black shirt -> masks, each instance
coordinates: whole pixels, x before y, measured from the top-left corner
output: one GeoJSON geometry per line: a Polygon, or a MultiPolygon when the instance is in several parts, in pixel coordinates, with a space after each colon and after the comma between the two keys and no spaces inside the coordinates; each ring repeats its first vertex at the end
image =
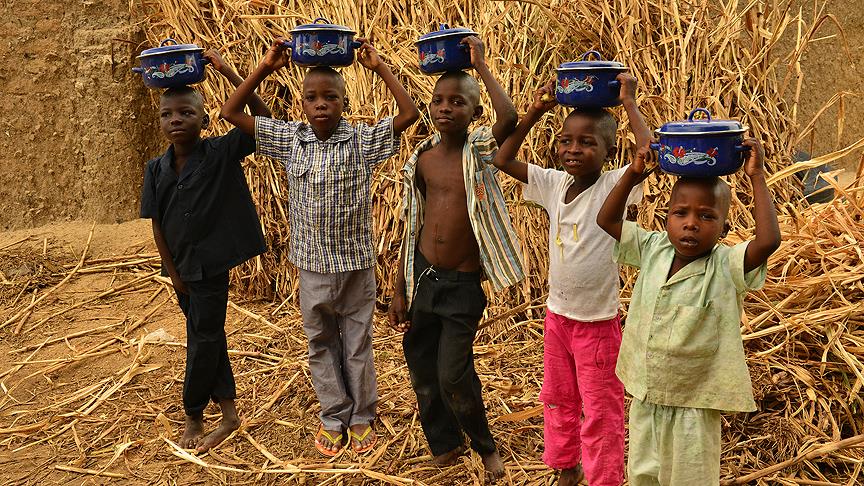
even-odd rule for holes
{"type": "Polygon", "coordinates": [[[220,274],[266,250],[262,229],[241,166],[241,159],[255,151],[255,139],[234,128],[224,136],[201,139],[188,158],[179,179],[173,166],[174,156],[173,145],[160,157],[148,161],[145,171],[140,216],[153,219],[159,223],[180,277],[183,281],[194,281],[220,274]]]}

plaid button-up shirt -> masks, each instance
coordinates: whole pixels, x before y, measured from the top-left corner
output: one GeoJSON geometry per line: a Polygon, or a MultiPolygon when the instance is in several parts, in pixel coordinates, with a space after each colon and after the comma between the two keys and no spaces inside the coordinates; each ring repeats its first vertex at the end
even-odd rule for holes
{"type": "MultiPolygon", "coordinates": [[[[479,127],[469,135],[463,148],[463,171],[469,219],[480,251],[481,265],[485,277],[489,279],[495,290],[500,290],[521,281],[525,276],[521,246],[510,219],[508,210],[496,175],[498,170],[492,164],[493,157],[498,148],[490,127],[479,127]]],[[[403,205],[403,216],[406,222],[406,228],[401,249],[403,257],[407,302],[410,307],[414,291],[414,252],[424,220],[425,198],[415,184],[417,162],[421,153],[440,143],[440,134],[436,133],[419,145],[402,169],[403,205]]]]}
{"type": "Polygon", "coordinates": [[[393,133],[392,116],[370,126],[362,123],[352,126],[343,118],[333,135],[326,140],[318,140],[310,126],[299,121],[286,121],[264,117],[256,117],[255,132],[258,154],[275,158],[284,164],[288,180],[290,239],[289,260],[301,269],[321,273],[335,273],[371,268],[375,262],[375,252],[372,238],[371,199],[371,182],[373,167],[394,154],[399,149],[399,137],[393,133]]]}

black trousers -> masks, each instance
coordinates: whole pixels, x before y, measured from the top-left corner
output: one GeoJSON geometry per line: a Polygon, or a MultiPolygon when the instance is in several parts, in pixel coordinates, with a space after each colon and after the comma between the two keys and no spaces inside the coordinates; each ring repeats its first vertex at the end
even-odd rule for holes
{"type": "Polygon", "coordinates": [[[225,273],[198,281],[184,282],[189,294],[177,294],[179,304],[186,318],[187,346],[186,368],[183,391],[184,410],[187,415],[200,415],[206,407],[210,399],[218,403],[219,399],[236,399],[235,383],[228,356],[227,342],[224,329],[228,299],[229,280],[227,271],[225,273]]]}
{"type": "Polygon", "coordinates": [[[486,304],[486,297],[480,285],[480,272],[469,273],[437,269],[431,266],[418,250],[415,254],[415,293],[410,311],[411,326],[403,338],[403,348],[418,403],[421,423],[432,453],[439,456],[464,444],[462,430],[470,438],[472,449],[485,456],[496,450],[487,420],[481,394],[481,384],[474,367],[472,347],[478,324],[486,304]]]}

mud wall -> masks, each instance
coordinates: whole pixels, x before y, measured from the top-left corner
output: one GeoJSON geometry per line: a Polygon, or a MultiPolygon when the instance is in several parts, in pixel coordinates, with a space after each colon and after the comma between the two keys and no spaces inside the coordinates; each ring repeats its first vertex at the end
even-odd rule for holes
{"type": "Polygon", "coordinates": [[[0,184],[0,229],[34,226],[56,221],[79,220],[106,222],[125,221],[136,217],[142,173],[142,161],[154,153],[158,144],[154,113],[149,93],[131,77],[129,61],[143,36],[129,13],[129,2],[120,0],[63,1],[8,0],[0,4],[0,184]]]}

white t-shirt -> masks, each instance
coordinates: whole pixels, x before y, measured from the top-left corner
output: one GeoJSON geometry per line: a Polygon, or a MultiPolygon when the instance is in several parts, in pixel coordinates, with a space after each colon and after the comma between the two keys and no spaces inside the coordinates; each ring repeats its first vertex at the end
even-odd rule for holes
{"type": "MultiPolygon", "coordinates": [[[[626,166],[616,170],[602,173],[595,183],[565,205],[564,198],[573,178],[564,171],[529,165],[528,184],[523,187],[523,198],[544,206],[550,218],[549,233],[548,310],[571,319],[586,322],[610,319],[617,315],[619,310],[619,278],[618,265],[611,259],[615,240],[596,224],[596,219],[601,207],[611,190],[626,170],[626,166]]],[[[641,183],[632,189],[627,201],[627,205],[638,203],[642,197],[641,183]]]]}

